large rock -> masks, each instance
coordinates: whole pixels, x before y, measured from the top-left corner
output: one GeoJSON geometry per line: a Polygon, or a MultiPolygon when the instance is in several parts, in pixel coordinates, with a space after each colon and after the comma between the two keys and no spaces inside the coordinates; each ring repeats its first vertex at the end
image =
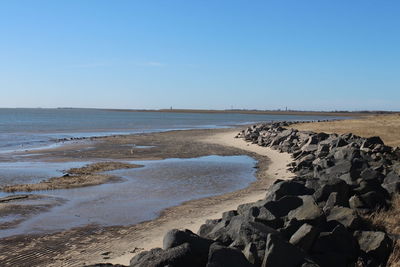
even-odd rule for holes
{"type": "Polygon", "coordinates": [[[329,210],[336,206],[348,207],[349,205],[348,195],[339,194],[338,192],[332,192],[329,196],[323,208],[324,213],[329,212],[329,210]]]}
{"type": "Polygon", "coordinates": [[[262,261],[263,260],[259,258],[258,251],[256,244],[252,243],[250,243],[246,245],[242,252],[248,261],[252,264],[256,266],[260,266],[262,261]]]}
{"type": "MultiPolygon", "coordinates": [[[[400,192],[400,178],[398,174],[394,171],[392,171],[387,174],[383,181],[382,187],[390,194],[392,195],[400,192]]],[[[400,164],[398,165],[400,166],[400,164]]],[[[398,168],[400,169],[400,167],[398,168]]]]}
{"type": "Polygon", "coordinates": [[[206,220],[205,224],[201,225],[197,233],[199,236],[204,237],[208,236],[213,230],[221,221],[221,219],[213,219],[211,220],[206,220]]]}
{"type": "Polygon", "coordinates": [[[288,217],[289,220],[296,219],[296,220],[305,222],[318,221],[323,216],[323,212],[322,211],[315,202],[312,196],[300,196],[303,202],[302,205],[295,209],[289,212],[288,217]]]}
{"type": "Polygon", "coordinates": [[[359,148],[355,147],[351,144],[349,144],[349,145],[335,149],[334,154],[334,158],[337,160],[346,160],[351,161],[355,158],[361,157],[360,156],[360,152],[359,148]]]}
{"type": "MultiPolygon", "coordinates": [[[[215,243],[210,246],[208,261],[206,267],[254,267],[239,250],[222,246],[216,243],[215,243]]],[[[186,266],[192,266],[191,264],[186,266]]]]}
{"type": "Polygon", "coordinates": [[[347,199],[351,196],[349,196],[350,192],[350,187],[346,182],[342,180],[337,178],[334,178],[324,182],[320,188],[314,193],[314,197],[318,203],[319,202],[326,201],[330,195],[330,194],[334,192],[338,193],[338,196],[342,198],[343,199],[347,199]]]}
{"type": "Polygon", "coordinates": [[[321,232],[316,240],[310,253],[312,258],[321,266],[328,267],[347,266],[351,266],[357,259],[359,250],[358,245],[351,233],[342,225],[338,225],[330,232],[321,232]]]}
{"type": "Polygon", "coordinates": [[[370,149],[377,145],[383,145],[384,143],[381,138],[377,136],[373,136],[373,137],[366,138],[364,142],[362,143],[361,148],[370,148],[370,149]]]}
{"type": "Polygon", "coordinates": [[[295,209],[303,205],[303,201],[300,197],[294,196],[285,196],[276,201],[272,201],[268,202],[264,205],[264,207],[277,217],[282,217],[287,215],[290,211],[295,209]]]}
{"type": "Polygon", "coordinates": [[[362,253],[361,257],[366,267],[367,266],[385,266],[389,256],[392,250],[393,243],[386,233],[382,232],[366,231],[355,231],[354,235],[358,241],[362,253]]]}
{"type": "Polygon", "coordinates": [[[282,227],[284,222],[283,221],[282,219],[275,215],[269,210],[265,207],[260,207],[257,211],[254,221],[263,223],[264,224],[275,229],[282,227]]]}
{"type": "Polygon", "coordinates": [[[329,214],[327,216],[327,220],[328,222],[333,221],[339,222],[347,228],[352,229],[356,229],[360,226],[361,220],[360,218],[355,211],[349,208],[343,207],[338,207],[336,206],[329,210],[329,214]]]}
{"type": "Polygon", "coordinates": [[[311,249],[315,241],[318,236],[319,232],[318,228],[309,224],[303,224],[291,237],[289,242],[294,245],[301,248],[302,249],[307,252],[311,249]]]}
{"type": "Polygon", "coordinates": [[[208,255],[209,248],[213,241],[208,239],[202,238],[187,229],[183,230],[173,229],[168,232],[164,237],[163,242],[163,249],[165,250],[179,246],[185,243],[189,243],[193,252],[198,259],[202,259],[204,263],[206,262],[208,255]]]}
{"type": "Polygon", "coordinates": [[[267,200],[278,200],[283,197],[286,196],[293,196],[308,195],[313,193],[313,190],[309,190],[311,189],[305,187],[304,184],[299,183],[291,180],[286,180],[284,181],[279,181],[273,184],[268,190],[266,197],[267,200]]]}
{"type": "Polygon", "coordinates": [[[262,267],[277,267],[275,266],[284,267],[293,267],[301,265],[302,262],[304,262],[305,254],[304,252],[295,246],[284,240],[280,237],[276,235],[269,234],[267,238],[265,255],[262,263],[262,267]]]}
{"type": "Polygon", "coordinates": [[[130,266],[135,267],[162,267],[166,266],[183,267],[190,266],[199,267],[204,265],[203,259],[199,259],[192,249],[189,243],[184,243],[182,245],[165,250],[159,248],[153,249],[149,251],[143,252],[132,258],[130,262],[130,266]]]}

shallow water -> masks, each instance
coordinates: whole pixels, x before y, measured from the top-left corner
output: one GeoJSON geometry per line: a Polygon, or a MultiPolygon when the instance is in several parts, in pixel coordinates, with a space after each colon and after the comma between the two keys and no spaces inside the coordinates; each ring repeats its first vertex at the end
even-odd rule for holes
{"type": "Polygon", "coordinates": [[[154,161],[136,161],[131,163],[146,165],[141,168],[118,170],[109,172],[123,178],[122,182],[112,183],[75,189],[34,192],[36,194],[47,195],[65,199],[66,203],[25,221],[13,229],[0,231],[0,237],[18,234],[58,231],[89,224],[97,224],[105,226],[118,225],[129,225],[156,218],[163,209],[181,204],[186,201],[223,194],[239,190],[246,187],[252,182],[256,180],[254,167],[257,161],[247,156],[208,156],[199,158],[183,159],[170,159],[154,161]]]}
{"type": "Polygon", "coordinates": [[[156,132],[179,129],[214,128],[218,128],[249,123],[260,122],[267,122],[281,120],[314,120],[335,119],[335,117],[321,116],[279,115],[252,114],[222,113],[211,114],[203,113],[176,113],[154,112],[133,112],[113,111],[90,109],[0,109],[0,153],[11,152],[52,145],[58,139],[67,138],[100,136],[135,133],[156,132]]]}
{"type": "MultiPolygon", "coordinates": [[[[37,183],[43,180],[53,177],[58,177],[64,174],[64,170],[65,171],[72,168],[80,167],[89,163],[90,162],[41,162],[23,161],[18,162],[0,162],[0,186],[9,185],[22,184],[37,183]]],[[[0,192],[0,197],[5,195],[0,192]]]]}

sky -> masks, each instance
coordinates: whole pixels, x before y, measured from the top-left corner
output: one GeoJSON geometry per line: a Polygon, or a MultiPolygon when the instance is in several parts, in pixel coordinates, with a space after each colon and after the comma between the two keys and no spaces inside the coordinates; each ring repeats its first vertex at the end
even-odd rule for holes
{"type": "Polygon", "coordinates": [[[263,1],[251,0],[145,1],[101,0],[29,1],[0,1],[0,107],[75,107],[149,109],[170,108],[209,109],[286,109],[319,110],[400,110],[400,0],[295,0],[263,1]]]}

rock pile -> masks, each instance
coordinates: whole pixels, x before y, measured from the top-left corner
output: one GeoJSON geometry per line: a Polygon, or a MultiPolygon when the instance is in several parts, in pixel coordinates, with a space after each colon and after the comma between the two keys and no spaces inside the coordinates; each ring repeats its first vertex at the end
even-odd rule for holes
{"type": "Polygon", "coordinates": [[[221,219],[205,221],[196,235],[188,230],[172,230],[165,235],[163,247],[140,253],[131,260],[130,265],[139,267],[164,266],[187,266],[228,267],[243,266],[282,267],[301,266],[305,267],[328,266],[385,266],[392,249],[393,242],[387,233],[375,229],[362,219],[361,215],[389,207],[392,195],[400,191],[400,151],[384,145],[379,137],[364,138],[349,134],[343,135],[307,132],[287,128],[290,123],[279,123],[255,125],[239,133],[237,137],[262,146],[267,146],[293,155],[295,161],[289,167],[297,176],[291,180],[278,180],[268,190],[265,198],[257,202],[241,205],[235,210],[224,212],[221,219]]]}

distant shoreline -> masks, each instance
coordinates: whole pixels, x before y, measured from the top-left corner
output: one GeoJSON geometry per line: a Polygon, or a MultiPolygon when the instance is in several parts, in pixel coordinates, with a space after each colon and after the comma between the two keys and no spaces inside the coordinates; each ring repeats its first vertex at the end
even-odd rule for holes
{"type": "Polygon", "coordinates": [[[177,113],[211,113],[209,114],[218,113],[223,113],[227,114],[231,113],[236,114],[248,114],[271,115],[289,115],[320,116],[322,115],[327,116],[338,116],[349,117],[362,116],[382,114],[390,114],[398,112],[382,111],[376,111],[354,112],[350,112],[318,111],[287,111],[249,110],[223,110],[189,109],[103,109],[108,111],[123,112],[154,112],[177,113]]]}
{"type": "Polygon", "coordinates": [[[400,111],[385,111],[377,110],[371,111],[367,110],[363,111],[328,111],[286,110],[264,110],[236,109],[227,109],[223,110],[211,109],[129,109],[107,108],[92,108],[70,107],[43,108],[39,107],[35,108],[26,108],[22,107],[12,108],[0,108],[1,109],[46,109],[69,110],[98,110],[120,112],[149,112],[172,113],[198,113],[219,114],[217,113],[226,114],[242,114],[265,115],[292,115],[315,116],[330,116],[353,117],[374,115],[391,114],[400,114],[400,111]]]}

